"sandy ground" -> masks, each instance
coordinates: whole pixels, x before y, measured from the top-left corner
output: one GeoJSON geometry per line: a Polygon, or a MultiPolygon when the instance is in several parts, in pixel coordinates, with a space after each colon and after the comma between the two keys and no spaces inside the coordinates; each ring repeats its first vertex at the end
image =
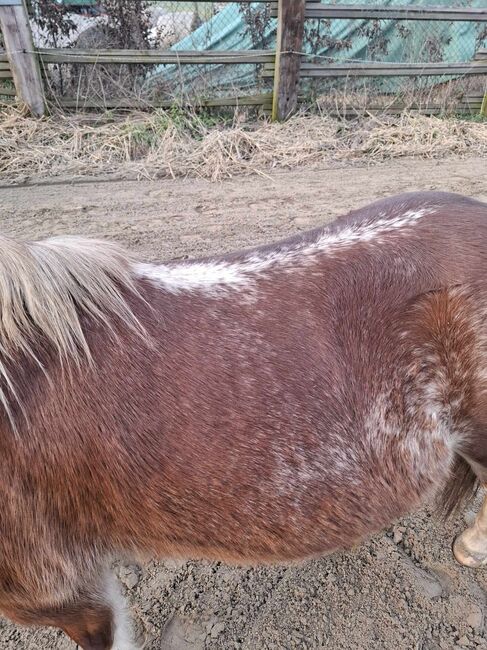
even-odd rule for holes
{"type": "MultiPolygon", "coordinates": [[[[148,650],[263,649],[391,649],[446,650],[452,648],[486,648],[485,617],[487,610],[487,571],[471,572],[456,565],[450,551],[452,539],[462,528],[472,512],[446,524],[436,521],[426,510],[398,523],[355,550],[292,567],[241,569],[220,564],[171,562],[153,563],[144,567],[122,567],[118,570],[140,633],[146,637],[148,650]]],[[[324,223],[343,212],[389,194],[418,189],[440,189],[459,192],[487,200],[486,160],[470,159],[425,162],[405,160],[378,167],[342,169],[307,169],[276,174],[271,178],[237,178],[217,186],[198,180],[143,182],[118,182],[62,183],[0,189],[1,231],[26,238],[34,238],[59,233],[80,233],[119,240],[149,259],[185,258],[273,240],[284,235],[324,223]]],[[[74,647],[61,633],[20,629],[0,620],[0,648],[69,650],[74,647]]]]}

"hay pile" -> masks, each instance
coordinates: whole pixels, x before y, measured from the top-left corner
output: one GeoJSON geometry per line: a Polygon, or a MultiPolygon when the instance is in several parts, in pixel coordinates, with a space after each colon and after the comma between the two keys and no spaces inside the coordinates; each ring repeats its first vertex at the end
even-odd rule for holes
{"type": "Polygon", "coordinates": [[[125,118],[104,116],[89,120],[81,116],[56,115],[39,120],[27,117],[17,110],[10,108],[0,112],[0,175],[2,179],[14,181],[28,177],[107,174],[116,172],[144,177],[176,176],[198,176],[216,181],[239,174],[265,174],[272,169],[296,167],[313,163],[355,161],[377,162],[399,157],[412,156],[427,158],[438,158],[449,155],[487,155],[487,123],[407,114],[396,117],[370,117],[357,121],[343,121],[324,115],[298,116],[281,125],[265,122],[249,127],[237,119],[230,124],[217,126],[198,116],[179,113],[155,112],[151,114],[133,114],[125,118]]]}

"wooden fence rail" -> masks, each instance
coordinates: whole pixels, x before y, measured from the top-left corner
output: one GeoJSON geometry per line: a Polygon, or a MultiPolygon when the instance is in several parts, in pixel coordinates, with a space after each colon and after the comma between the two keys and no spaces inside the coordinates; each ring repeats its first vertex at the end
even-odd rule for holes
{"type": "Polygon", "coordinates": [[[13,77],[7,57],[5,52],[0,51],[0,103],[4,103],[5,99],[8,98],[9,99],[14,97],[16,92],[14,87],[10,85],[6,86],[5,82],[13,81],[13,77]]]}
{"type": "MultiPolygon", "coordinates": [[[[88,98],[79,97],[75,98],[60,98],[59,105],[66,108],[83,109],[91,108],[96,109],[131,109],[170,108],[174,106],[174,100],[152,100],[145,103],[142,99],[132,98],[118,98],[103,100],[88,98]]],[[[210,99],[203,99],[196,102],[198,108],[207,108],[224,106],[231,107],[255,106],[262,107],[268,112],[271,112],[272,100],[272,93],[264,93],[262,94],[210,99]]],[[[187,108],[195,107],[195,102],[187,103],[187,108]]]]}
{"type": "MultiPolygon", "coordinates": [[[[272,95],[268,93],[226,98],[217,98],[200,102],[204,106],[260,105],[269,110],[272,101],[272,117],[277,120],[286,119],[298,105],[300,80],[305,78],[463,76],[487,74],[487,49],[478,50],[473,61],[448,63],[328,62],[322,58],[303,54],[303,36],[306,21],[326,19],[475,21],[487,22],[487,8],[403,5],[399,6],[323,4],[320,0],[277,0],[271,4],[272,13],[277,19],[276,50],[212,51],[140,50],[56,48],[34,49],[25,0],[0,0],[0,23],[6,48],[6,53],[0,52],[0,95],[17,95],[28,107],[34,115],[42,115],[46,109],[40,68],[52,64],[105,64],[204,65],[256,64],[262,66],[262,76],[273,79],[274,89],[272,95]],[[13,78],[16,90],[4,86],[3,81],[13,78]]],[[[119,99],[103,104],[112,107],[170,106],[172,102],[145,103],[141,100],[119,99]]],[[[67,107],[101,107],[99,100],[78,97],[74,98],[60,98],[58,103],[67,107]]],[[[472,107],[480,104],[487,113],[487,99],[476,98],[471,101],[465,100],[464,105],[472,107]]],[[[261,0],[240,0],[248,3],[261,0]]]]}
{"type": "MultiPolygon", "coordinates": [[[[389,6],[365,4],[322,4],[314,0],[306,0],[305,19],[349,19],[414,20],[459,21],[487,21],[487,8],[455,7],[435,6],[401,5],[389,6]]],[[[270,14],[277,18],[278,10],[278,2],[273,2],[270,14]]]]}
{"type": "Polygon", "coordinates": [[[37,50],[40,59],[43,64],[55,63],[84,64],[166,64],[170,65],[205,64],[256,64],[273,62],[275,58],[275,52],[267,50],[211,51],[184,51],[116,49],[101,49],[91,50],[63,48],[57,49],[41,49],[37,50]]]}
{"type": "MultiPolygon", "coordinates": [[[[343,63],[324,63],[302,62],[300,68],[300,78],[347,77],[393,77],[446,76],[482,75],[487,74],[487,59],[462,63],[391,63],[371,62],[363,63],[359,62],[343,63]]],[[[264,68],[263,75],[267,77],[274,77],[274,66],[270,64],[264,68]]]]}

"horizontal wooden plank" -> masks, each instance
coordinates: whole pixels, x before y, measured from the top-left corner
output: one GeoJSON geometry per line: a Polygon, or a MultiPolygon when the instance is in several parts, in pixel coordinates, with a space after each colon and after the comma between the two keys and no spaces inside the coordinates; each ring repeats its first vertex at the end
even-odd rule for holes
{"type": "MultiPolygon", "coordinates": [[[[477,21],[487,21],[486,9],[478,8],[423,6],[410,5],[388,6],[352,5],[324,5],[308,0],[305,19],[370,19],[393,20],[477,21]]],[[[271,17],[276,18],[278,13],[277,3],[271,3],[271,17]]]]}
{"type": "MultiPolygon", "coordinates": [[[[134,98],[126,98],[101,100],[92,98],[61,98],[56,100],[57,103],[66,108],[99,108],[97,109],[130,108],[148,109],[151,108],[170,108],[176,106],[181,106],[181,102],[171,100],[149,101],[144,101],[134,98]]],[[[252,95],[233,97],[226,97],[201,100],[194,100],[186,102],[188,106],[209,107],[225,107],[271,105],[272,101],[272,94],[266,93],[267,94],[252,95]]]]}
{"type": "Polygon", "coordinates": [[[105,64],[126,64],[130,63],[151,64],[193,65],[204,64],[254,64],[272,62],[275,58],[275,52],[267,50],[216,51],[180,51],[154,50],[89,50],[63,48],[59,49],[38,49],[41,60],[44,64],[54,63],[105,64]]]}
{"type": "Polygon", "coordinates": [[[479,50],[475,53],[474,60],[486,60],[487,58],[487,49],[482,49],[480,50],[479,50]]]}
{"type": "Polygon", "coordinates": [[[472,107],[460,101],[455,104],[446,106],[440,103],[418,104],[414,104],[399,102],[395,102],[386,106],[378,104],[374,104],[372,100],[370,103],[365,106],[348,105],[338,108],[336,106],[328,107],[325,105],[320,105],[323,110],[329,109],[339,114],[345,113],[349,115],[357,114],[361,115],[367,112],[378,113],[382,112],[385,113],[399,114],[403,112],[417,112],[434,114],[452,112],[472,112],[472,107]]]}
{"type": "MultiPolygon", "coordinates": [[[[479,107],[471,107],[461,104],[451,107],[446,107],[438,105],[427,106],[393,105],[385,107],[381,106],[370,105],[364,108],[360,108],[350,105],[339,109],[322,106],[322,111],[333,117],[349,118],[354,118],[368,114],[381,114],[398,115],[407,112],[413,114],[429,115],[456,114],[477,114],[479,111],[479,107]]],[[[271,110],[264,105],[263,112],[270,115],[271,110]]]]}
{"type": "MultiPolygon", "coordinates": [[[[438,106],[420,106],[422,107],[414,106],[388,106],[368,105],[361,107],[351,105],[343,107],[343,111],[348,114],[363,114],[367,112],[380,112],[398,114],[407,111],[439,111],[444,109],[438,106]]],[[[334,108],[339,114],[340,108],[334,107],[334,108]]],[[[322,108],[327,109],[323,105],[322,108]]]]}
{"type": "MultiPolygon", "coordinates": [[[[338,111],[334,110],[329,112],[328,114],[333,117],[352,118],[366,114],[373,114],[399,115],[405,112],[414,115],[422,115],[429,116],[434,115],[457,114],[472,114],[471,111],[458,107],[458,108],[446,110],[445,108],[407,109],[398,110],[394,109],[377,109],[371,108],[364,111],[358,111],[354,110],[346,111],[338,111]]],[[[473,112],[473,113],[477,113],[478,111],[473,112]]]]}
{"type": "MultiPolygon", "coordinates": [[[[211,4],[208,0],[192,0],[191,2],[187,0],[169,0],[173,3],[180,2],[184,4],[194,4],[194,2],[200,3],[211,4]]],[[[239,3],[250,4],[254,2],[267,3],[270,1],[268,0],[238,0],[239,3]]],[[[218,0],[218,4],[221,3],[232,3],[236,0],[218,0]]],[[[161,0],[150,0],[149,1],[158,2],[161,0]]]]}
{"type": "Polygon", "coordinates": [[[10,66],[8,62],[4,62],[0,61],[0,70],[10,70],[10,66]]]}
{"type": "MultiPolygon", "coordinates": [[[[447,63],[388,63],[378,62],[356,63],[337,63],[321,64],[305,62],[301,63],[301,78],[339,77],[361,77],[414,76],[477,75],[487,74],[487,61],[473,61],[475,62],[447,63]]],[[[266,65],[263,71],[263,77],[273,77],[273,65],[266,65]]]]}
{"type": "Polygon", "coordinates": [[[0,51],[0,62],[5,63],[3,62],[8,62],[8,59],[6,53],[4,51],[0,51]]]}
{"type": "Polygon", "coordinates": [[[487,62],[484,66],[469,64],[456,64],[440,63],[427,65],[423,64],[396,65],[378,64],[359,65],[361,64],[347,65],[315,66],[312,64],[303,64],[301,71],[301,76],[310,78],[323,77],[367,77],[372,76],[376,77],[399,76],[431,76],[487,74],[487,62]]]}
{"type": "Polygon", "coordinates": [[[12,72],[9,70],[1,70],[0,68],[0,79],[12,79],[12,72]]]}
{"type": "MultiPolygon", "coordinates": [[[[431,106],[386,106],[388,107],[370,105],[364,108],[358,108],[354,106],[346,106],[340,109],[323,106],[320,109],[325,113],[333,117],[352,118],[369,114],[378,114],[399,115],[405,112],[412,114],[430,115],[459,114],[478,114],[479,108],[474,109],[460,104],[454,107],[446,107],[437,105],[431,106]]],[[[264,106],[264,113],[268,112],[264,106]]]]}
{"type": "Polygon", "coordinates": [[[457,7],[433,6],[403,5],[387,6],[360,4],[352,5],[322,4],[307,1],[306,19],[328,19],[332,18],[353,19],[415,20],[437,20],[460,21],[487,21],[487,8],[457,7]]]}

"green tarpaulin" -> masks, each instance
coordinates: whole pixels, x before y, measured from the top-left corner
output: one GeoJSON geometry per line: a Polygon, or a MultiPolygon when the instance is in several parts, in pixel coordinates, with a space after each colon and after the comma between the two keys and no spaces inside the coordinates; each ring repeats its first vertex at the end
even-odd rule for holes
{"type": "MultiPolygon", "coordinates": [[[[337,61],[366,61],[371,59],[392,62],[427,62],[431,61],[458,62],[471,60],[477,48],[487,46],[487,23],[464,22],[412,21],[383,20],[379,22],[357,19],[336,19],[329,21],[306,21],[307,36],[302,50],[308,53],[337,61]],[[371,27],[375,29],[375,34],[370,34],[371,27]]],[[[256,49],[238,3],[231,3],[189,35],[173,46],[173,50],[248,50],[256,49]]],[[[212,66],[210,85],[222,89],[233,87],[250,90],[257,84],[255,69],[248,65],[221,66],[215,71],[216,66],[212,66]]],[[[159,66],[149,75],[153,79],[174,79],[175,74],[185,85],[196,81],[200,72],[195,66],[159,66]]],[[[263,42],[258,44],[258,49],[273,49],[275,45],[276,21],[271,19],[266,26],[263,42]]],[[[461,4],[472,7],[485,7],[485,0],[472,0],[461,4]]],[[[405,4],[394,0],[382,0],[381,6],[405,4]]],[[[451,6],[452,0],[435,0],[434,5],[451,6]]],[[[263,4],[253,3],[250,8],[256,12],[263,11],[263,4]]],[[[431,4],[431,0],[413,2],[409,0],[408,4],[431,4]]],[[[349,0],[342,4],[351,4],[349,0]]]]}

